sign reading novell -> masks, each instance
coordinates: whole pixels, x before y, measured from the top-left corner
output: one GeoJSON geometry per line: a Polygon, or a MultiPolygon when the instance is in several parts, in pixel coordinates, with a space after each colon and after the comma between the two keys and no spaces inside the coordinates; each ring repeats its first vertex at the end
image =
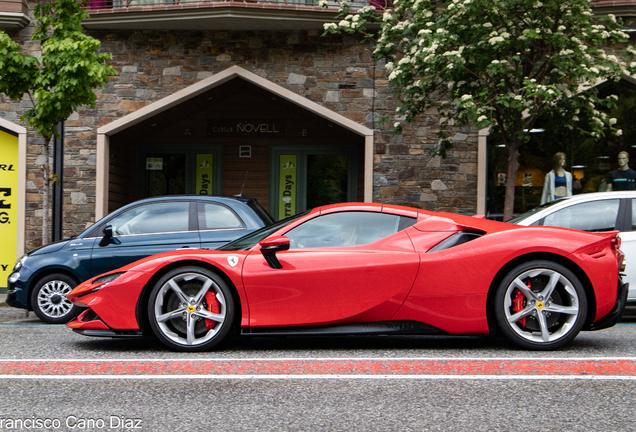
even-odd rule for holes
{"type": "Polygon", "coordinates": [[[17,193],[18,175],[17,171],[18,161],[18,137],[8,133],[0,128],[0,244],[2,244],[2,248],[0,248],[0,288],[5,288],[7,285],[7,279],[11,272],[16,261],[17,237],[17,193]]]}
{"type": "Polygon", "coordinates": [[[232,120],[210,119],[208,122],[208,136],[283,136],[285,131],[285,122],[282,120],[232,120]]]}

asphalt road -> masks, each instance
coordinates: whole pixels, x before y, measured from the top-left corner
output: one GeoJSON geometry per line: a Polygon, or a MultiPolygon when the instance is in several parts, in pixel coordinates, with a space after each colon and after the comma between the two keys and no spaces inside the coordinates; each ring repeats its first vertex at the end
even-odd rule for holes
{"type": "Polygon", "coordinates": [[[591,333],[581,333],[570,346],[556,352],[542,353],[517,350],[502,339],[491,337],[372,337],[239,339],[229,342],[220,351],[205,353],[174,353],[152,340],[91,339],[75,334],[64,326],[45,326],[33,316],[11,308],[0,308],[0,381],[0,430],[227,431],[467,431],[623,431],[636,429],[633,406],[636,399],[636,350],[636,321],[631,317],[612,329],[591,333]],[[351,372],[331,374],[328,370],[279,374],[236,370],[226,374],[165,373],[168,367],[207,364],[241,364],[238,369],[259,363],[289,372],[296,365],[308,362],[328,367],[332,364],[383,365],[389,369],[373,374],[351,372]],[[461,364],[450,374],[389,373],[391,364],[441,362],[461,364]],[[627,362],[632,369],[604,374],[592,370],[580,375],[558,372],[570,364],[608,361],[627,362]],[[513,365],[505,374],[462,374],[460,369],[482,362],[513,365]],[[530,362],[535,366],[530,372],[516,374],[513,366],[530,362]],[[92,367],[109,364],[107,373],[93,373],[92,367]],[[47,366],[47,375],[42,375],[33,365],[47,366]],[[23,375],[11,375],[6,371],[23,369],[23,375]],[[119,375],[112,363],[126,369],[119,375]],[[125,368],[136,363],[134,370],[125,368]]]}

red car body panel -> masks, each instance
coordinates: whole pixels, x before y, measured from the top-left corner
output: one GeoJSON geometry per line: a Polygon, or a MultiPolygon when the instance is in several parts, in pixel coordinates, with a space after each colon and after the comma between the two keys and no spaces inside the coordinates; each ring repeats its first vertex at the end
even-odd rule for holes
{"type": "Polygon", "coordinates": [[[243,269],[243,281],[250,309],[250,327],[339,324],[349,322],[390,320],[401,306],[412,286],[418,271],[419,259],[407,234],[401,232],[376,244],[328,250],[332,248],[304,248],[281,252],[277,255],[283,269],[272,269],[260,253],[252,253],[246,259],[243,269]],[[327,307],[316,307],[321,304],[327,307]]]}
{"type": "Polygon", "coordinates": [[[593,320],[599,320],[609,313],[617,300],[617,282],[622,253],[611,246],[615,233],[598,234],[548,227],[525,227],[464,216],[377,204],[349,203],[318,208],[271,234],[267,238],[283,235],[292,228],[320,215],[343,211],[361,211],[382,212],[417,218],[417,223],[381,240],[361,246],[348,247],[292,249],[276,253],[283,269],[271,268],[257,245],[246,251],[179,250],[149,257],[110,273],[126,272],[102,289],[94,281],[100,277],[82,283],[67,296],[72,302],[90,307],[102,321],[83,321],[87,315],[83,314],[67,325],[80,329],[102,329],[103,325],[116,330],[139,330],[137,313],[143,290],[152,288],[151,278],[171,266],[202,264],[222,272],[236,289],[241,305],[241,328],[304,326],[401,320],[418,321],[450,333],[461,334],[488,334],[487,299],[497,277],[515,259],[533,254],[551,254],[580,268],[580,274],[589,279],[594,303],[593,320]],[[462,229],[485,234],[478,239],[436,252],[428,252],[431,248],[462,229]]]}

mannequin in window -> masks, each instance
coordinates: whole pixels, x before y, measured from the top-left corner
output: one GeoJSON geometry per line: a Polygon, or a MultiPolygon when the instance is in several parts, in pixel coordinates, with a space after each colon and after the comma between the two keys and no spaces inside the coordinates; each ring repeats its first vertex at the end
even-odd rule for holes
{"type": "Polygon", "coordinates": [[[566,154],[559,152],[553,156],[553,169],[546,175],[543,190],[541,201],[541,205],[564,197],[572,196],[572,174],[564,169],[566,161],[566,154]]]}
{"type": "Polygon", "coordinates": [[[607,191],[634,190],[636,183],[636,171],[630,169],[628,164],[629,160],[629,154],[625,151],[621,151],[618,156],[618,169],[612,171],[608,174],[607,181],[607,191]]]}

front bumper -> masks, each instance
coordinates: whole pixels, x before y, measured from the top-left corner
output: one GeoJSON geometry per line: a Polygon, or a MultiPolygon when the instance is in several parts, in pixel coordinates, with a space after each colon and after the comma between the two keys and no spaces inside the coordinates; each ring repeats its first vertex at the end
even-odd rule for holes
{"type": "Polygon", "coordinates": [[[13,287],[9,286],[7,293],[6,302],[9,306],[24,309],[28,309],[27,296],[27,291],[21,288],[13,287]]]}
{"type": "Polygon", "coordinates": [[[613,326],[622,319],[623,314],[627,303],[627,298],[629,287],[629,283],[623,283],[619,277],[616,303],[610,313],[599,320],[590,324],[585,330],[593,331],[605,329],[613,326]]]}
{"type": "Polygon", "coordinates": [[[109,328],[97,314],[90,309],[87,309],[74,319],[67,323],[68,327],[72,328],[74,332],[87,336],[98,337],[125,338],[136,338],[144,336],[141,330],[116,330],[109,328]]]}
{"type": "Polygon", "coordinates": [[[10,306],[18,308],[32,310],[29,297],[29,287],[33,284],[35,275],[28,265],[22,265],[18,272],[14,270],[7,280],[7,294],[6,303],[10,306]]]}

